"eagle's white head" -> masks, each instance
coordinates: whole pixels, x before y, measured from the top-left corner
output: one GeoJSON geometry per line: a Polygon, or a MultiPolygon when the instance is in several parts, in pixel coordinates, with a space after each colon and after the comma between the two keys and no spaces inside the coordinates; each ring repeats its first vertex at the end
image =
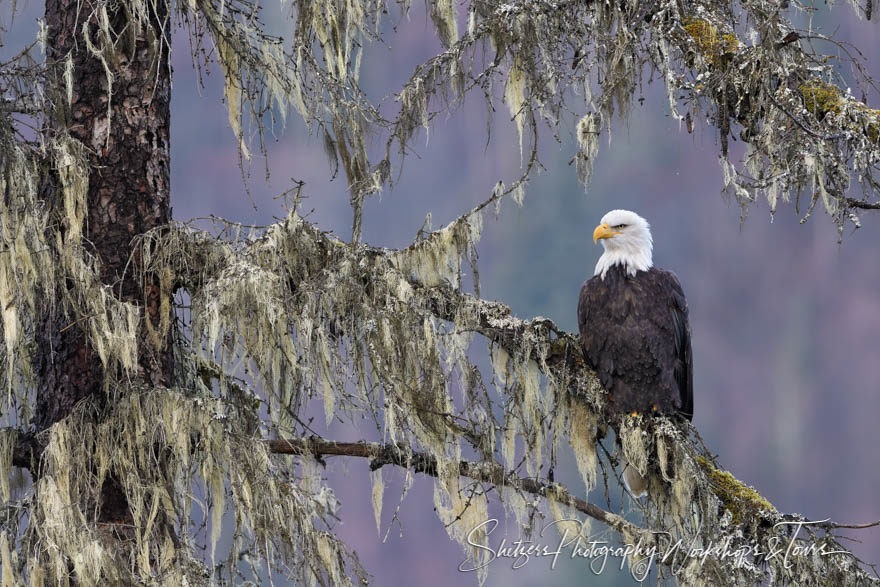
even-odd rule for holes
{"type": "Polygon", "coordinates": [[[607,270],[616,264],[624,265],[629,275],[635,276],[638,271],[644,271],[652,267],[652,238],[648,222],[636,213],[626,210],[613,210],[604,215],[598,227],[594,230],[593,237],[594,243],[601,240],[604,250],[596,266],[594,275],[599,275],[604,279],[607,270]]]}

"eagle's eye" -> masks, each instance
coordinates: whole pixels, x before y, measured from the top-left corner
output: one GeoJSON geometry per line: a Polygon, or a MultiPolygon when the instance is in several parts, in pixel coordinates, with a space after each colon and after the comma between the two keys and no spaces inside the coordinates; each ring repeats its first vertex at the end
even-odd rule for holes
{"type": "Polygon", "coordinates": [[[612,228],[617,230],[625,228],[628,225],[624,224],[617,224],[619,225],[612,226],[612,228]]]}

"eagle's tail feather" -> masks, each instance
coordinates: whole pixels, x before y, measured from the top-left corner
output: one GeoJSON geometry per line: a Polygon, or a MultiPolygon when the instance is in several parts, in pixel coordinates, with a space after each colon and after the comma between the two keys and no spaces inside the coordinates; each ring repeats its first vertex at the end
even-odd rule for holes
{"type": "Polygon", "coordinates": [[[640,475],[636,468],[629,463],[621,454],[621,459],[623,468],[622,475],[625,486],[629,493],[635,498],[640,498],[646,496],[648,483],[646,479],[640,475]]]}

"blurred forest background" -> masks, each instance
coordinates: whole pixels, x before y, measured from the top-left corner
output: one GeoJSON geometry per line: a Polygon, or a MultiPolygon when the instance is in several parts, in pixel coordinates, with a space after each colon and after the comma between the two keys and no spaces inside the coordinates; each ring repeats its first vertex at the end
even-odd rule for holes
{"type": "MultiPolygon", "coordinates": [[[[820,209],[802,226],[793,206],[781,206],[773,218],[764,202],[752,207],[744,220],[736,202],[723,196],[717,132],[698,119],[692,134],[669,116],[664,86],[646,84],[629,121],[614,120],[610,144],[604,135],[590,188],[585,195],[569,162],[575,153],[574,127],[581,112],[574,113],[560,124],[561,144],[545,131],[540,154],[546,169],[528,185],[522,209],[506,200],[497,219],[487,219],[479,250],[482,297],[505,301],[518,317],[546,316],[575,333],[576,296],[602,250],[591,242],[592,230],[606,210],[631,208],[650,221],[655,243],[654,264],[676,272],[687,294],[694,347],[696,426],[723,466],[759,491],[781,510],[844,523],[866,523],[880,518],[876,488],[880,486],[880,300],[880,213],[862,213],[863,229],[845,232],[839,245],[836,229],[820,209]]],[[[302,208],[319,227],[350,239],[351,213],[344,176],[328,181],[332,171],[318,138],[294,118],[269,141],[268,163],[257,155],[241,172],[236,144],[223,103],[223,79],[220,70],[193,71],[185,30],[174,31],[172,126],[172,203],[176,220],[215,215],[243,223],[266,224],[284,215],[283,200],[273,197],[304,180],[302,208]]],[[[498,179],[510,184],[520,173],[519,141],[506,109],[491,114],[491,139],[487,142],[487,112],[479,96],[471,96],[450,116],[435,123],[428,140],[416,140],[394,190],[368,200],[364,215],[364,243],[397,248],[410,244],[430,211],[436,229],[487,198],[498,179]]],[[[355,549],[377,585],[444,585],[477,580],[457,572],[463,555],[432,511],[433,482],[418,476],[404,503],[385,543],[377,534],[371,506],[368,463],[336,460],[326,472],[342,504],[339,536],[355,549]]],[[[414,67],[439,50],[425,6],[414,3],[409,18],[397,22],[393,45],[368,47],[361,75],[363,89],[375,100],[386,96],[410,77],[414,67]]],[[[553,570],[541,559],[513,572],[508,560],[492,563],[488,585],[568,585],[589,575],[590,584],[630,584],[632,580],[608,571],[594,578],[585,562],[565,559],[553,570]]],[[[860,22],[846,7],[830,11],[822,5],[812,26],[856,45],[866,57],[875,78],[880,77],[878,22],[860,22]]],[[[8,4],[3,10],[4,56],[35,37],[43,3],[30,0],[10,20],[8,4]]],[[[852,532],[851,551],[871,562],[880,562],[880,528],[852,532]]],[[[383,536],[401,488],[402,471],[387,468],[383,536]]],[[[581,485],[572,461],[556,473],[575,493],[581,485]]],[[[328,437],[342,441],[363,439],[362,431],[330,426],[328,437]]],[[[866,97],[871,108],[880,105],[877,94],[866,97]]],[[[264,20],[272,32],[272,2],[264,20]]],[[[601,487],[591,497],[601,504],[601,487]]],[[[393,96],[384,105],[394,109],[393,96]]]]}

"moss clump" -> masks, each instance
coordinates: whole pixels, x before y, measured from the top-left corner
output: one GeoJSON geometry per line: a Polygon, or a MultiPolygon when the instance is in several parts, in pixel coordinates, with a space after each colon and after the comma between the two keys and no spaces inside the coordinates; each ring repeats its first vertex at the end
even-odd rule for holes
{"type": "MultiPolygon", "coordinates": [[[[815,79],[798,87],[804,101],[805,108],[820,119],[827,113],[839,114],[843,111],[845,100],[837,86],[815,79]]],[[[846,104],[849,116],[857,121],[854,127],[863,128],[869,140],[876,143],[880,138],[880,110],[870,108],[859,102],[852,101],[846,104]]]]}
{"type": "Polygon", "coordinates": [[[730,33],[719,34],[718,28],[712,24],[704,20],[695,19],[688,22],[684,27],[695,42],[699,50],[712,65],[721,65],[726,57],[733,55],[740,48],[740,43],[734,34],[730,33]]]}
{"type": "Polygon", "coordinates": [[[776,511],[775,507],[753,488],[744,484],[727,471],[717,469],[706,459],[702,457],[696,457],[697,462],[704,470],[717,496],[721,499],[726,510],[730,512],[734,523],[738,524],[752,517],[760,510],[776,511]]]}
{"type": "Polygon", "coordinates": [[[805,106],[809,111],[815,115],[820,116],[828,112],[839,114],[841,111],[841,99],[839,91],[835,86],[818,80],[812,80],[811,82],[803,84],[798,88],[804,99],[805,106]]]}

